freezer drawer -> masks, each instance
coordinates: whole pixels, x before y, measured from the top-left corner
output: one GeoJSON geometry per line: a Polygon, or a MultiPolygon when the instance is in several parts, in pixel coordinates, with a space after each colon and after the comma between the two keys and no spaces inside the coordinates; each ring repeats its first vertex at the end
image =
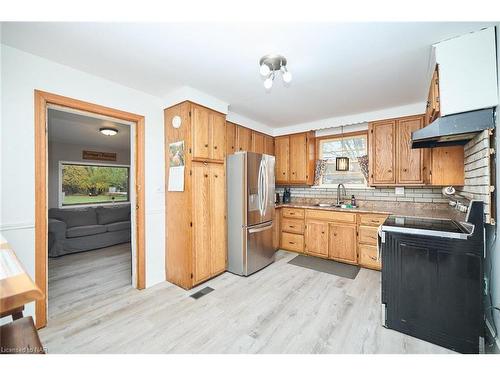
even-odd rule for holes
{"type": "Polygon", "coordinates": [[[247,233],[246,237],[247,239],[247,249],[246,270],[245,275],[249,275],[265,267],[274,261],[275,250],[273,246],[273,222],[263,224],[246,229],[247,233]]]}

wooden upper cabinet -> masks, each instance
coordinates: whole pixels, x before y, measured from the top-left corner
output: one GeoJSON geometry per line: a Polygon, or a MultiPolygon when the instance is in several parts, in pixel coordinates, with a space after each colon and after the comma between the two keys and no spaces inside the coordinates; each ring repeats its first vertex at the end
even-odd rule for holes
{"type": "Polygon", "coordinates": [[[222,162],[225,156],[226,140],[225,116],[224,115],[206,108],[192,104],[192,117],[193,160],[205,160],[222,162]]]}
{"type": "Polygon", "coordinates": [[[223,161],[226,153],[226,135],[225,120],[225,116],[217,113],[211,113],[210,118],[209,125],[210,123],[209,129],[211,133],[210,152],[211,152],[210,157],[213,160],[223,161]]]}
{"type": "Polygon", "coordinates": [[[441,186],[446,186],[453,185],[464,186],[464,146],[451,146],[449,147],[437,147],[432,149],[431,166],[431,181],[432,185],[441,186]]]}
{"type": "Polygon", "coordinates": [[[271,136],[265,135],[264,153],[270,155],[275,155],[275,151],[274,138],[271,136]]]}
{"type": "Polygon", "coordinates": [[[341,261],[351,263],[357,263],[357,255],[356,232],[356,225],[352,224],[344,224],[330,223],[329,230],[329,257],[341,261]]]}
{"type": "Polygon", "coordinates": [[[307,136],[304,132],[300,134],[295,134],[290,136],[290,151],[289,164],[290,172],[289,179],[290,183],[306,183],[308,175],[307,164],[307,136]]]}
{"type": "Polygon", "coordinates": [[[388,185],[396,183],[395,163],[396,143],[396,120],[387,120],[375,122],[369,124],[369,179],[370,185],[388,185]]]}
{"type": "Polygon", "coordinates": [[[424,127],[424,116],[415,116],[397,120],[396,124],[397,134],[397,141],[396,162],[398,166],[397,183],[400,184],[424,184],[424,175],[426,168],[424,165],[424,149],[411,149],[411,133],[424,127]]]}
{"type": "Polygon", "coordinates": [[[249,129],[242,126],[237,126],[236,129],[236,151],[251,151],[252,149],[252,138],[251,133],[253,132],[249,129]]]}
{"type": "Polygon", "coordinates": [[[306,226],[305,231],[305,253],[326,258],[329,256],[329,223],[325,221],[311,219],[307,219],[305,222],[306,226]]]}
{"type": "Polygon", "coordinates": [[[193,158],[196,159],[203,159],[201,160],[209,159],[211,153],[210,147],[209,149],[210,139],[209,123],[210,119],[210,111],[205,108],[193,105],[192,110],[192,122],[193,158]]]}
{"type": "Polygon", "coordinates": [[[276,158],[275,162],[276,168],[276,183],[288,183],[289,177],[289,139],[288,135],[283,137],[275,137],[275,152],[276,158]]]}
{"type": "Polygon", "coordinates": [[[210,201],[210,220],[211,236],[210,240],[211,262],[211,275],[223,272],[226,268],[226,256],[227,252],[226,235],[226,201],[225,192],[226,190],[224,164],[211,164],[209,169],[210,187],[209,191],[210,201]]]}
{"type": "Polygon", "coordinates": [[[233,154],[236,150],[236,125],[235,124],[230,122],[226,122],[226,151],[227,155],[233,154]]]}
{"type": "Polygon", "coordinates": [[[253,130],[251,134],[252,144],[251,151],[253,152],[260,153],[264,153],[265,147],[265,139],[263,134],[254,131],[253,130]]]}

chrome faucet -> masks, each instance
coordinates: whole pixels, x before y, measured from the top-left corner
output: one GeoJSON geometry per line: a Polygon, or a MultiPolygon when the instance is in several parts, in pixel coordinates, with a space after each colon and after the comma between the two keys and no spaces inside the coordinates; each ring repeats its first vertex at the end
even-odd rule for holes
{"type": "Polygon", "coordinates": [[[345,195],[346,197],[346,191],[345,186],[341,183],[339,183],[337,189],[337,205],[340,205],[341,203],[341,197],[343,198],[345,195]],[[341,196],[341,187],[343,191],[343,195],[341,196]]]}

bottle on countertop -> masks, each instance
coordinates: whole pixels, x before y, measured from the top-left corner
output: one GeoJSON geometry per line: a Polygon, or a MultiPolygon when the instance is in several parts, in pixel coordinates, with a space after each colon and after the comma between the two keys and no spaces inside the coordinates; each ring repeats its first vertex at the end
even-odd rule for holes
{"type": "Polygon", "coordinates": [[[351,205],[352,207],[356,207],[356,199],[354,195],[352,195],[351,200],[351,205]]]}

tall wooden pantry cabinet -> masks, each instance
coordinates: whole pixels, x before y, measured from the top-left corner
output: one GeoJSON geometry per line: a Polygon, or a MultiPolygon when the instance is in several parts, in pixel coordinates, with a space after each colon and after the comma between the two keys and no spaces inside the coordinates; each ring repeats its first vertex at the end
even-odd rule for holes
{"type": "Polygon", "coordinates": [[[225,161],[226,151],[226,126],[225,115],[191,102],[186,101],[164,110],[165,125],[166,177],[167,184],[166,195],[166,274],[167,280],[186,289],[189,289],[225,271],[227,262],[225,161]],[[169,172],[171,155],[169,145],[184,140],[184,191],[168,191],[169,172]],[[178,123],[180,117],[180,126],[175,127],[178,123]]]}

